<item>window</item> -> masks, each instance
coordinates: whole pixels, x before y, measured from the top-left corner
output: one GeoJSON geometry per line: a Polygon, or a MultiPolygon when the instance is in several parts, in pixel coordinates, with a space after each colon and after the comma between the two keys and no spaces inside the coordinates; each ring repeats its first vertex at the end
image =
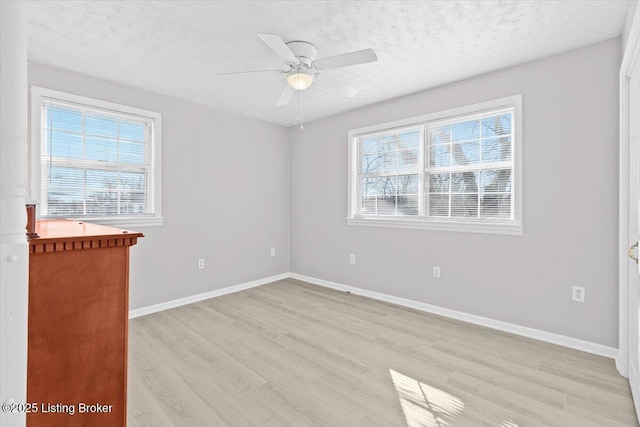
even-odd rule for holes
{"type": "Polygon", "coordinates": [[[79,218],[105,224],[124,226],[147,225],[160,225],[162,221],[160,206],[160,114],[120,105],[36,87],[32,87],[31,197],[39,202],[39,213],[41,218],[79,218]]]}
{"type": "Polygon", "coordinates": [[[349,225],[366,225],[514,234],[522,234],[521,153],[521,96],[518,95],[448,111],[351,131],[349,132],[350,154],[350,167],[349,180],[350,200],[348,221],[349,225]]]}

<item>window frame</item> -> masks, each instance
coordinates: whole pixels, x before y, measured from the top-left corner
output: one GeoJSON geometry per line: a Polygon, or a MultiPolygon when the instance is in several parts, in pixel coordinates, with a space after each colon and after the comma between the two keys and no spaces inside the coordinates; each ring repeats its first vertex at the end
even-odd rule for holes
{"type": "Polygon", "coordinates": [[[488,101],[385,123],[354,129],[348,131],[348,211],[346,220],[348,225],[448,231],[517,235],[523,235],[523,188],[522,147],[522,95],[518,94],[488,101]],[[360,155],[358,139],[361,135],[390,131],[397,129],[429,125],[440,121],[453,120],[460,117],[496,111],[507,108],[513,109],[512,133],[513,137],[512,147],[513,151],[512,190],[513,219],[506,220],[428,217],[424,216],[425,202],[424,181],[427,168],[425,164],[425,128],[420,133],[419,200],[419,216],[364,216],[358,214],[361,196],[361,189],[358,181],[360,161],[360,155]]]}
{"type": "Polygon", "coordinates": [[[147,179],[151,179],[151,188],[147,195],[153,213],[145,216],[95,216],[87,215],[70,217],[66,216],[48,215],[43,216],[40,209],[37,209],[37,219],[73,218],[98,224],[127,228],[132,227],[159,226],[163,224],[161,204],[161,126],[162,117],[160,113],[73,94],[31,85],[30,90],[31,94],[30,119],[30,144],[29,149],[30,163],[29,184],[31,200],[39,204],[42,203],[41,184],[42,163],[41,165],[42,109],[43,98],[76,104],[87,109],[106,110],[117,115],[134,115],[151,120],[151,160],[149,166],[150,171],[147,179]]]}

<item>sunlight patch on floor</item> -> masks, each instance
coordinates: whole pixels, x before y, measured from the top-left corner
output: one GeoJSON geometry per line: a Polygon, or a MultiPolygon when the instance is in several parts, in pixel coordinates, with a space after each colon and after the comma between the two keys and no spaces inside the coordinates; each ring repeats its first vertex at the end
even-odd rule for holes
{"type": "Polygon", "coordinates": [[[438,388],[430,386],[417,380],[390,369],[390,374],[398,395],[402,410],[403,410],[408,427],[440,427],[451,426],[450,422],[464,410],[465,406],[461,399],[438,388]]]}

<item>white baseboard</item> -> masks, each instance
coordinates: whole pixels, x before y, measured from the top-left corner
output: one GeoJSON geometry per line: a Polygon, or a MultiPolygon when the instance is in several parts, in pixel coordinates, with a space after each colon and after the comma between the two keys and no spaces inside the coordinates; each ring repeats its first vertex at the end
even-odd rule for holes
{"type": "Polygon", "coordinates": [[[219,289],[203,293],[190,296],[136,309],[128,311],[130,319],[158,312],[212,298],[228,294],[237,292],[269,283],[288,278],[290,277],[289,272],[265,278],[219,289]]]}
{"type": "Polygon", "coordinates": [[[295,273],[290,273],[288,277],[310,283],[337,290],[344,291],[371,298],[458,320],[530,338],[570,348],[617,360],[618,349],[591,342],[536,329],[458,311],[412,300],[341,284],[295,273]]]}

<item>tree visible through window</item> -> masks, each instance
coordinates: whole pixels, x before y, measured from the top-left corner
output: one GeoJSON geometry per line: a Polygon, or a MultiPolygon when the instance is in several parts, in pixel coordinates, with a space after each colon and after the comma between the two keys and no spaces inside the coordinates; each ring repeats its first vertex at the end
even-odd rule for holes
{"type": "MultiPolygon", "coordinates": [[[[385,129],[382,124],[378,130],[352,134],[355,158],[353,166],[357,172],[349,177],[358,181],[352,188],[352,209],[350,218],[426,221],[437,222],[447,221],[504,224],[515,224],[516,208],[514,195],[515,167],[515,143],[516,131],[514,123],[516,106],[500,107],[446,117],[445,113],[438,115],[438,119],[420,121],[385,129]]],[[[512,97],[514,101],[520,102],[518,97],[512,97]]],[[[474,107],[463,107],[468,111],[474,107]]]]}
{"type": "Polygon", "coordinates": [[[407,129],[407,130],[387,132],[360,138],[361,151],[362,215],[417,215],[419,203],[419,175],[420,129],[407,129]]]}
{"type": "Polygon", "coordinates": [[[427,215],[435,217],[466,218],[496,218],[511,219],[513,215],[511,200],[513,159],[512,154],[512,125],[513,115],[512,111],[502,111],[467,119],[434,124],[426,126],[428,152],[426,166],[426,180],[428,192],[425,202],[428,207],[427,215]]]}

